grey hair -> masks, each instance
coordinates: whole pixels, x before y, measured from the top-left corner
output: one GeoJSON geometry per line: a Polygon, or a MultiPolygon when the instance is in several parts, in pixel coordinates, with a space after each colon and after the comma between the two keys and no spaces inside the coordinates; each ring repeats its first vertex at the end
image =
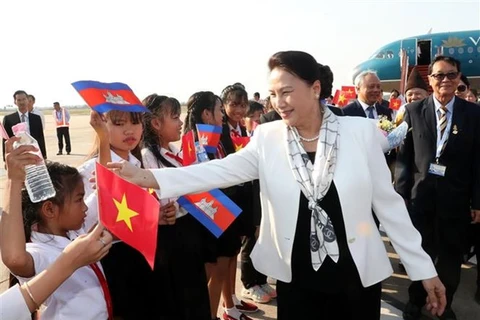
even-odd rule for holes
{"type": "Polygon", "coordinates": [[[367,70],[362,72],[355,78],[354,83],[355,87],[360,87],[360,86],[364,80],[366,76],[371,75],[373,75],[377,77],[378,78],[377,72],[374,70],[367,70]]]}

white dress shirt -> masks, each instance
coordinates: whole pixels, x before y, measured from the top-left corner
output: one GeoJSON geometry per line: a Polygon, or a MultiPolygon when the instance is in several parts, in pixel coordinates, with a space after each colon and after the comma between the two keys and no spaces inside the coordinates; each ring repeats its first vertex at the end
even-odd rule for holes
{"type": "MultiPolygon", "coordinates": [[[[369,111],[366,109],[370,107],[370,106],[364,102],[358,99],[358,101],[361,105],[364,111],[367,118],[368,118],[369,111]]],[[[375,119],[378,119],[378,115],[377,111],[374,104],[373,106],[372,104],[373,110],[373,114],[375,119]]]]}
{"type": "MultiPolygon", "coordinates": [[[[46,320],[52,319],[59,320],[88,320],[107,319],[108,315],[106,303],[103,291],[96,275],[92,268],[87,265],[78,269],[61,285],[53,293],[44,303],[45,307],[42,312],[41,319],[46,320]]],[[[26,250],[33,258],[35,269],[35,275],[41,273],[57,259],[64,249],[78,234],[74,232],[69,233],[70,239],[64,237],[32,231],[31,238],[32,242],[26,244],[26,250]]],[[[17,277],[22,284],[32,278],[17,277]]],[[[98,262],[99,269],[103,271],[101,266],[98,262]]],[[[84,232],[81,229],[79,233],[84,232]]]]}

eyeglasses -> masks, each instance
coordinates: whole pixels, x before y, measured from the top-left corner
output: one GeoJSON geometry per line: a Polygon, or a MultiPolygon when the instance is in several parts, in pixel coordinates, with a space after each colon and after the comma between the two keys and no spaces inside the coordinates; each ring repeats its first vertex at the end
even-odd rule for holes
{"type": "Polygon", "coordinates": [[[459,74],[458,72],[448,72],[450,73],[442,74],[444,73],[433,74],[429,75],[432,77],[436,80],[438,81],[442,81],[446,76],[448,80],[453,80],[457,78],[459,74]]]}
{"type": "Polygon", "coordinates": [[[465,92],[467,88],[467,86],[465,85],[460,85],[457,87],[457,91],[460,92],[465,92]]]}

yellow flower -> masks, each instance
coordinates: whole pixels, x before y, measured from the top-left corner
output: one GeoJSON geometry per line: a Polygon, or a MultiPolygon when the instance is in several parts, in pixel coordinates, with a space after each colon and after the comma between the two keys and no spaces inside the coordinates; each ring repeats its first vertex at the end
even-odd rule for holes
{"type": "Polygon", "coordinates": [[[394,124],[385,116],[380,116],[377,126],[382,130],[388,133],[395,129],[395,124],[394,124]]]}

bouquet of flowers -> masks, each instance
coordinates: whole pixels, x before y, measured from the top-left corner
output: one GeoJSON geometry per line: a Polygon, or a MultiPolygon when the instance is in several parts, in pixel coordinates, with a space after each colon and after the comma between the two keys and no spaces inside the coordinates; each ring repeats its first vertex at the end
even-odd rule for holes
{"type": "Polygon", "coordinates": [[[380,116],[380,117],[377,123],[377,126],[382,132],[386,138],[388,143],[388,147],[384,146],[383,148],[389,151],[401,145],[407,134],[409,130],[408,124],[405,122],[398,124],[392,122],[385,116],[380,116]]]}
{"type": "Polygon", "coordinates": [[[396,124],[391,122],[392,121],[388,120],[387,116],[383,115],[381,116],[380,116],[377,123],[377,127],[382,130],[385,136],[389,136],[387,135],[392,132],[396,127],[396,124]]]}

